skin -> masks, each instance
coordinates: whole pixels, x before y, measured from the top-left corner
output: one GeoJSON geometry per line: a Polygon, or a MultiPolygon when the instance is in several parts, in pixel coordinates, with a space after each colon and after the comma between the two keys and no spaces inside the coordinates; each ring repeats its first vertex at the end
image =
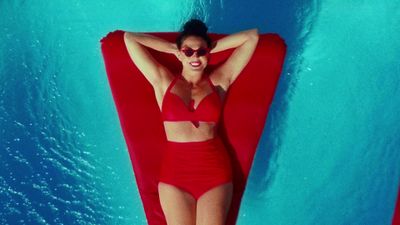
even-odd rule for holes
{"type": "MultiPolygon", "coordinates": [[[[201,100],[212,91],[207,81],[203,76],[204,70],[207,66],[210,55],[198,57],[196,53],[189,57],[185,55],[177,47],[175,43],[170,43],[151,35],[129,32],[125,32],[124,39],[126,47],[131,58],[135,64],[154,88],[157,102],[161,111],[163,97],[174,76],[167,68],[156,61],[143,46],[149,47],[164,52],[174,54],[182,64],[182,75],[184,79],[179,79],[171,91],[180,97],[187,106],[190,99],[194,99],[196,108],[201,100]],[[200,62],[200,67],[191,66],[190,62],[200,62]]],[[[231,202],[233,189],[232,183],[222,184],[207,191],[196,201],[190,194],[174,186],[165,183],[159,182],[158,188],[161,205],[167,221],[168,225],[224,225],[231,202]]],[[[236,33],[225,37],[213,43],[213,47],[210,54],[232,48],[236,48],[224,64],[214,70],[210,75],[211,82],[215,86],[222,101],[224,100],[225,94],[229,87],[235,80],[251,58],[258,41],[258,33],[257,28],[236,33]]],[[[213,138],[215,134],[215,124],[211,122],[200,122],[198,129],[189,121],[165,121],[164,126],[168,140],[179,142],[204,141],[213,138]]],[[[195,36],[189,36],[182,41],[182,48],[189,47],[195,50],[201,47],[207,47],[206,43],[202,38],[195,36]]]]}

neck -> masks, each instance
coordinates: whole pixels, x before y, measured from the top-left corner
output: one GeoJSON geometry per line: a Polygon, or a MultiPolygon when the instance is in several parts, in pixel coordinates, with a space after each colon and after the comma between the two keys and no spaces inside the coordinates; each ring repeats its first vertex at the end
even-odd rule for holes
{"type": "Polygon", "coordinates": [[[187,71],[183,70],[182,72],[182,76],[188,83],[192,85],[196,85],[201,81],[203,73],[203,71],[198,71],[192,72],[194,71],[187,71]]]}

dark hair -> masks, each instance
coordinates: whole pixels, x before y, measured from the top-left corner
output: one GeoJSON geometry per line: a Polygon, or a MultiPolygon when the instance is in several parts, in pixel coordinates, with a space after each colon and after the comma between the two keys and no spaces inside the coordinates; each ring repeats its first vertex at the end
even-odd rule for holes
{"type": "Polygon", "coordinates": [[[207,35],[208,28],[207,27],[205,23],[200,20],[196,19],[192,19],[190,20],[184,24],[183,28],[180,33],[176,40],[176,42],[178,49],[180,49],[183,41],[186,37],[191,36],[196,36],[202,38],[206,42],[208,47],[211,48],[212,42],[211,38],[207,35]]]}

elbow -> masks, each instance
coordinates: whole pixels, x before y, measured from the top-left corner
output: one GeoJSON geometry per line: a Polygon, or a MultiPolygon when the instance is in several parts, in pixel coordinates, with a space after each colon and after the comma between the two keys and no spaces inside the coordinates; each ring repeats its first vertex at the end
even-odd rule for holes
{"type": "Polygon", "coordinates": [[[255,41],[257,42],[259,38],[259,33],[257,28],[255,28],[248,31],[248,36],[249,40],[255,41]]]}
{"type": "Polygon", "coordinates": [[[125,31],[124,36],[124,38],[131,41],[135,41],[137,42],[138,33],[133,32],[125,31]]]}
{"type": "Polygon", "coordinates": [[[132,40],[133,36],[131,32],[125,31],[124,34],[124,39],[127,40],[132,40]]]}

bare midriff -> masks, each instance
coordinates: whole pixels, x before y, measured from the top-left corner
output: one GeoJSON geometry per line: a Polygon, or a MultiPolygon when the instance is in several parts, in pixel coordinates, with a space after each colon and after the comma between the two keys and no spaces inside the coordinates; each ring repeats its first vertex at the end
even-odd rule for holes
{"type": "Polygon", "coordinates": [[[208,140],[214,138],[215,134],[215,122],[207,122],[199,121],[199,126],[195,127],[191,121],[164,121],[164,126],[166,135],[168,141],[179,142],[195,142],[208,140]]]}

